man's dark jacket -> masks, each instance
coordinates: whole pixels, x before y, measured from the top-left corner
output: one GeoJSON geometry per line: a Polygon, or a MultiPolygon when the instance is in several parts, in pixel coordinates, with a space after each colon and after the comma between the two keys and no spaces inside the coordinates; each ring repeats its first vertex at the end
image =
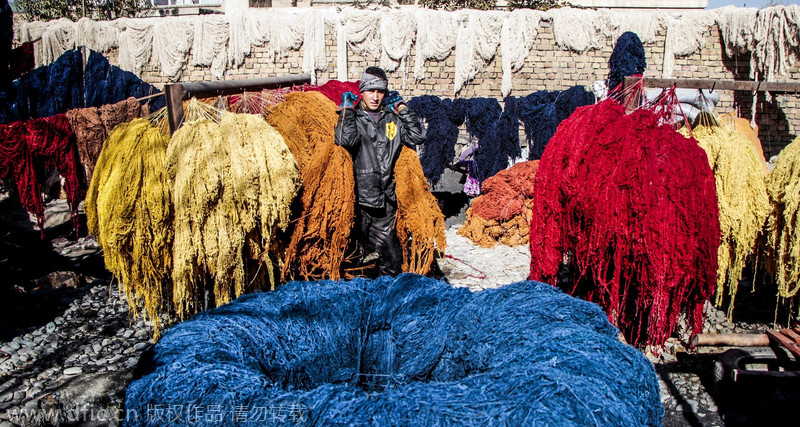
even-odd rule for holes
{"type": "Polygon", "coordinates": [[[335,141],[337,145],[347,148],[353,157],[357,203],[363,206],[377,208],[384,207],[386,200],[396,201],[394,173],[394,167],[403,144],[412,147],[423,143],[426,135],[425,127],[413,112],[406,107],[396,114],[386,106],[382,109],[380,118],[377,123],[360,105],[350,109],[344,109],[339,112],[339,118],[335,131],[335,141]]]}

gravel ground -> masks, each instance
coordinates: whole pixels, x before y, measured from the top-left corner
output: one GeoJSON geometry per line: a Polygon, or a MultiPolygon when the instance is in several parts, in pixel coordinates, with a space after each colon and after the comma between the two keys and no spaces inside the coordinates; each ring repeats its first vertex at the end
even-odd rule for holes
{"type": "MultiPolygon", "coordinates": [[[[0,263],[12,282],[8,289],[3,287],[0,303],[4,323],[0,337],[0,427],[12,425],[115,425],[126,415],[122,406],[125,388],[130,381],[140,356],[151,344],[150,328],[141,319],[130,317],[125,297],[120,294],[116,283],[102,268],[102,256],[95,241],[87,237],[73,241],[62,238],[45,239],[46,245],[40,245],[36,254],[7,242],[34,237],[6,229],[0,229],[5,238],[0,263]],[[42,260],[53,259],[57,270],[38,277],[26,277],[29,269],[42,268],[42,260]],[[19,263],[20,256],[33,261],[19,263]]],[[[725,426],[718,401],[713,394],[713,363],[721,349],[691,350],[682,339],[671,338],[658,357],[647,354],[657,370],[665,414],[663,424],[667,426],[725,426]]],[[[438,262],[450,283],[477,291],[525,280],[528,274],[530,255],[527,246],[509,247],[500,245],[490,249],[477,247],[456,233],[458,221],[449,220],[446,256],[438,262]]],[[[705,330],[717,332],[763,332],[768,326],[757,316],[746,322],[729,323],[724,313],[708,305],[705,330]]]]}

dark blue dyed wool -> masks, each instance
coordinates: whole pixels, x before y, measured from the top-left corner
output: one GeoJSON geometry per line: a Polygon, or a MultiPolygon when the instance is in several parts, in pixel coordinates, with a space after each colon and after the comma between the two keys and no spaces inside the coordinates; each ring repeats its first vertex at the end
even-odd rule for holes
{"type": "Polygon", "coordinates": [[[39,117],[48,117],[65,112],[71,109],[84,107],[82,80],[82,52],[76,49],[65,52],[56,61],[49,65],[44,97],[40,99],[39,117]]]}
{"type": "Polygon", "coordinates": [[[22,76],[15,85],[16,93],[16,112],[12,114],[19,120],[26,120],[30,118],[49,117],[66,111],[73,108],[78,108],[83,106],[80,77],[82,62],[80,51],[76,50],[70,50],[61,55],[58,59],[51,64],[34,69],[22,76]]]}
{"type": "Polygon", "coordinates": [[[524,126],[528,148],[529,149],[528,156],[528,160],[536,160],[540,159],[547,143],[555,132],[558,124],[555,102],[556,97],[559,92],[542,90],[532,93],[524,97],[518,99],[519,118],[522,122],[524,126]]]}
{"type": "Polygon", "coordinates": [[[420,117],[425,119],[427,126],[426,138],[421,150],[420,159],[424,174],[433,188],[437,185],[445,169],[455,159],[455,146],[458,138],[459,126],[464,122],[465,114],[463,103],[458,100],[454,102],[449,99],[443,99],[430,95],[424,95],[411,99],[408,103],[408,107],[420,117]]]}
{"type": "MultiPolygon", "coordinates": [[[[118,102],[132,96],[137,98],[160,92],[156,87],[144,82],[132,73],[120,69],[109,64],[107,59],[101,54],[91,51],[87,63],[84,68],[81,50],[68,50],[51,64],[34,69],[13,82],[7,91],[0,92],[0,120],[4,123],[27,120],[33,118],[49,117],[76,108],[91,106],[97,107],[118,102]]],[[[151,101],[151,112],[166,105],[164,96],[151,101]]]]}
{"type": "Polygon", "coordinates": [[[519,136],[519,118],[518,103],[516,97],[509,96],[504,99],[504,107],[503,112],[498,120],[497,131],[498,138],[502,146],[502,151],[512,158],[519,158],[521,155],[521,150],[519,136]]]}
{"type": "Polygon", "coordinates": [[[478,147],[475,152],[474,156],[477,166],[476,178],[481,182],[501,171],[508,167],[510,158],[519,156],[519,125],[516,106],[512,98],[511,104],[506,113],[495,98],[472,98],[465,100],[467,130],[473,138],[478,141],[478,147]]]}
{"type": "MultiPolygon", "coordinates": [[[[111,65],[103,55],[97,52],[91,51],[87,63],[84,76],[85,96],[87,106],[99,107],[103,105],[116,103],[130,97],[139,98],[160,92],[156,87],[144,82],[131,72],[123,70],[118,67],[111,65]]],[[[151,111],[156,111],[166,105],[164,96],[151,100],[151,111]]]]}
{"type": "Polygon", "coordinates": [[[272,292],[251,294],[173,327],[141,360],[136,379],[127,387],[126,402],[127,425],[252,425],[277,424],[327,425],[659,425],[662,414],[656,372],[639,351],[618,341],[616,330],[596,305],[569,296],[546,284],[523,282],[475,293],[423,276],[405,274],[395,278],[357,279],[351,281],[291,282],[272,292]]]}
{"type": "Polygon", "coordinates": [[[528,160],[536,160],[540,159],[547,143],[554,134],[559,123],[571,115],[577,107],[594,104],[595,100],[594,94],[586,90],[584,86],[575,86],[563,91],[538,91],[518,99],[519,120],[523,122],[529,150],[528,160]]]}
{"type": "Polygon", "coordinates": [[[644,73],[646,66],[645,51],[641,41],[637,34],[629,31],[622,34],[617,41],[610,57],[609,62],[609,75],[607,81],[607,86],[610,91],[614,89],[623,81],[625,77],[644,73]]]}
{"type": "Polygon", "coordinates": [[[586,89],[585,86],[579,85],[570,88],[559,93],[556,97],[555,101],[557,121],[560,123],[567,118],[579,107],[594,104],[596,99],[594,94],[586,89]]]}

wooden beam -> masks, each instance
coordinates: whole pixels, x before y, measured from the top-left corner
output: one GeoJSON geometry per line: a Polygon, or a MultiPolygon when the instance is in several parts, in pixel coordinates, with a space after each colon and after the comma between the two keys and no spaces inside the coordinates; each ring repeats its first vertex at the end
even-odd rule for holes
{"type": "Polygon", "coordinates": [[[766,333],[771,341],[784,347],[793,354],[796,360],[800,360],[800,345],[788,337],[784,335],[779,331],[770,329],[766,331],[766,333]]]}
{"type": "MultiPolygon", "coordinates": [[[[733,80],[701,79],[652,78],[643,78],[645,87],[662,88],[666,88],[674,86],[681,88],[716,90],[752,91],[757,91],[762,92],[766,91],[778,93],[800,93],[800,82],[776,82],[733,80]]],[[[634,76],[625,77],[624,87],[629,87],[636,83],[641,77],[634,76]]]]}
{"type": "Polygon", "coordinates": [[[297,74],[264,78],[229,80],[210,82],[195,82],[166,84],[164,90],[166,94],[167,108],[170,130],[171,134],[182,125],[184,116],[183,107],[183,101],[192,97],[200,98],[238,94],[248,91],[257,91],[310,83],[311,79],[311,74],[297,74]]]}
{"type": "Polygon", "coordinates": [[[692,341],[692,346],[724,346],[741,347],[764,346],[769,346],[769,337],[765,334],[739,334],[731,333],[729,334],[696,334],[692,341]]]}
{"type": "Polygon", "coordinates": [[[795,343],[800,344],[800,334],[796,333],[794,330],[790,329],[781,329],[780,332],[784,335],[793,340],[795,343]]]}

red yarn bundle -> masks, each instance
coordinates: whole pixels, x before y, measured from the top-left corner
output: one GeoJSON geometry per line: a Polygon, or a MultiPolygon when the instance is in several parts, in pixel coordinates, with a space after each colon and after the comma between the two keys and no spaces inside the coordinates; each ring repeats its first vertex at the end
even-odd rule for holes
{"type": "MultiPolygon", "coordinates": [[[[16,184],[22,206],[37,217],[38,226],[43,229],[44,215],[44,206],[40,192],[44,181],[52,170],[57,170],[64,179],[64,188],[74,221],[77,217],[77,208],[83,196],[82,176],[79,171],[80,164],[75,136],[65,115],[60,114],[46,118],[32,119],[23,123],[19,122],[0,126],[0,176],[13,178],[16,184]]],[[[76,227],[79,222],[73,221],[76,227]]]]}
{"type": "Polygon", "coordinates": [[[361,97],[359,89],[359,81],[352,82],[348,81],[344,82],[336,80],[330,80],[323,85],[308,89],[311,90],[318,91],[334,102],[337,106],[341,104],[342,100],[342,95],[346,92],[351,92],[358,97],[356,104],[360,101],[361,97]]]}
{"type": "Polygon", "coordinates": [[[20,202],[24,209],[36,215],[39,222],[40,228],[43,224],[43,215],[44,207],[36,177],[27,140],[26,128],[24,122],[15,122],[7,125],[0,125],[0,178],[13,180],[16,185],[20,202]]]}
{"type": "Polygon", "coordinates": [[[507,169],[503,170],[484,181],[481,187],[482,195],[473,200],[471,207],[472,213],[486,219],[506,221],[522,213],[525,207],[525,201],[532,198],[534,193],[534,181],[539,165],[539,160],[534,160],[518,163],[507,169]]]}
{"type": "Polygon", "coordinates": [[[559,269],[567,266],[569,280],[559,284],[568,293],[599,304],[630,342],[661,346],[675,329],[680,313],[686,309],[695,333],[702,328],[704,302],[712,295],[716,281],[717,256],[720,234],[714,178],[705,154],[694,139],[687,139],[670,127],[659,124],[659,117],[649,110],[638,110],[626,116],[624,108],[614,101],[608,100],[593,106],[579,108],[561,124],[545,150],[536,177],[530,234],[531,262],[530,278],[557,285],[559,269]]]}

